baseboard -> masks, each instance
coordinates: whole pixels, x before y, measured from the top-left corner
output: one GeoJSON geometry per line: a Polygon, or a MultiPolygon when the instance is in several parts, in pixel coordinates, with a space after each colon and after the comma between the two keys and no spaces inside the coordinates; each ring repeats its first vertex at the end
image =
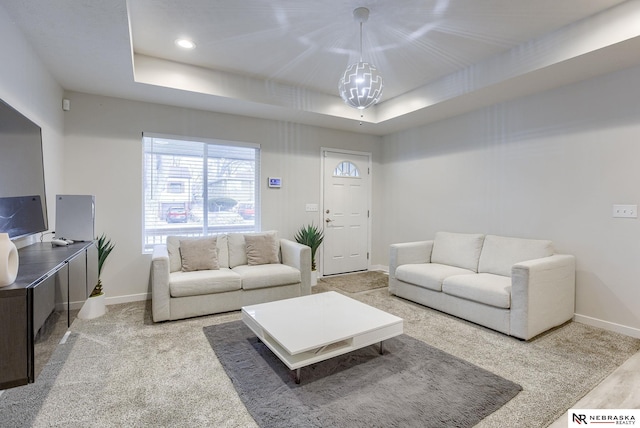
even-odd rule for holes
{"type": "Polygon", "coordinates": [[[80,310],[84,304],[86,302],[84,301],[79,301],[77,302],[70,302],[69,307],[70,305],[70,310],[80,310]]]}
{"type": "Polygon", "coordinates": [[[640,339],[640,329],[622,325],[615,323],[587,316],[586,315],[574,314],[574,321],[582,323],[588,325],[623,334],[628,336],[640,339]]]}
{"type": "Polygon", "coordinates": [[[122,296],[112,297],[106,297],[106,306],[110,305],[141,301],[151,300],[151,293],[140,293],[138,294],[126,295],[122,296]]]}
{"type": "MultiPolygon", "coordinates": [[[[380,271],[384,272],[388,274],[388,266],[382,265],[370,265],[368,269],[368,271],[380,271]]],[[[338,275],[346,275],[358,273],[359,272],[348,272],[350,273],[342,274],[335,274],[338,275]]],[[[319,271],[318,273],[318,279],[320,279],[328,276],[321,276],[319,271]]]]}
{"type": "MultiPolygon", "coordinates": [[[[70,310],[80,310],[84,304],[85,301],[79,301],[77,302],[70,302],[69,305],[70,310]]],[[[66,311],[67,309],[67,304],[65,303],[56,303],[55,306],[55,310],[59,312],[62,311],[66,311]]]]}
{"type": "MultiPolygon", "coordinates": [[[[139,294],[127,295],[123,296],[111,297],[107,297],[105,300],[106,306],[110,305],[149,300],[151,299],[151,293],[141,293],[139,294]]],[[[85,303],[84,299],[83,301],[78,301],[70,302],[69,306],[71,310],[80,310],[85,303]]],[[[68,309],[66,303],[57,303],[55,307],[57,311],[61,311],[68,309]]]]}
{"type": "Polygon", "coordinates": [[[388,270],[389,272],[388,266],[382,265],[371,265],[369,269],[371,271],[382,271],[388,273],[388,270]]]}

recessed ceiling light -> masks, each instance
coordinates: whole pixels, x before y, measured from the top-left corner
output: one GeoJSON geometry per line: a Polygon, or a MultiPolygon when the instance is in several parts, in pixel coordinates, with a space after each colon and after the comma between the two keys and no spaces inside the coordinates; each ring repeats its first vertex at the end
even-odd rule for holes
{"type": "Polygon", "coordinates": [[[176,39],[175,41],[176,45],[182,48],[187,49],[194,49],[196,45],[195,44],[194,42],[188,39],[184,39],[180,38],[182,39],[176,39]]]}

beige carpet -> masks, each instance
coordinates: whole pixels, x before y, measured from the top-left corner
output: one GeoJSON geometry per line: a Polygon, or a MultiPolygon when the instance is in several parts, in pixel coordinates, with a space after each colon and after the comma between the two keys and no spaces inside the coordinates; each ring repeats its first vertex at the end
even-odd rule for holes
{"type": "Polygon", "coordinates": [[[381,288],[388,287],[388,275],[381,271],[370,271],[366,272],[324,277],[318,280],[318,285],[333,287],[348,293],[356,293],[381,288]]]}
{"type": "MultiPolygon", "coordinates": [[[[203,333],[203,327],[241,319],[239,311],[187,320],[153,324],[150,319],[150,301],[110,306],[106,316],[93,320],[74,320],[68,344],[58,346],[53,358],[34,384],[6,391],[0,397],[0,419],[2,427],[101,427],[124,426],[151,427],[256,427],[203,333]]],[[[354,298],[404,318],[406,334],[521,385],[523,389],[514,399],[479,423],[478,427],[545,427],[556,419],[623,362],[640,349],[640,340],[577,323],[570,323],[528,342],[523,342],[389,295],[388,290],[382,288],[350,295],[354,298]]],[[[314,286],[314,293],[334,289],[324,284],[314,286]]]]}

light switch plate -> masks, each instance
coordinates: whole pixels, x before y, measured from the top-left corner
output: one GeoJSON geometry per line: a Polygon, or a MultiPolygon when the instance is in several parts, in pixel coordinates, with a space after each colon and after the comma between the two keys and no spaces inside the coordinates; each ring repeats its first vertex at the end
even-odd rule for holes
{"type": "Polygon", "coordinates": [[[637,218],[637,205],[625,205],[613,204],[613,218],[637,218]]]}
{"type": "Polygon", "coordinates": [[[306,203],[305,210],[307,212],[318,212],[318,204],[314,204],[308,203],[307,205],[306,203]]]}

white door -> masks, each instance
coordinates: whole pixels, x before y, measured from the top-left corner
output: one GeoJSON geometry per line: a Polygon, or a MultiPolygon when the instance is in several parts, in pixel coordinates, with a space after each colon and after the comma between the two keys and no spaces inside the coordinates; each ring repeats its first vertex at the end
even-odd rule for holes
{"type": "Polygon", "coordinates": [[[323,211],[324,233],[322,265],[322,275],[327,275],[366,270],[368,269],[369,225],[370,171],[370,154],[357,154],[326,149],[323,152],[323,211]]]}

